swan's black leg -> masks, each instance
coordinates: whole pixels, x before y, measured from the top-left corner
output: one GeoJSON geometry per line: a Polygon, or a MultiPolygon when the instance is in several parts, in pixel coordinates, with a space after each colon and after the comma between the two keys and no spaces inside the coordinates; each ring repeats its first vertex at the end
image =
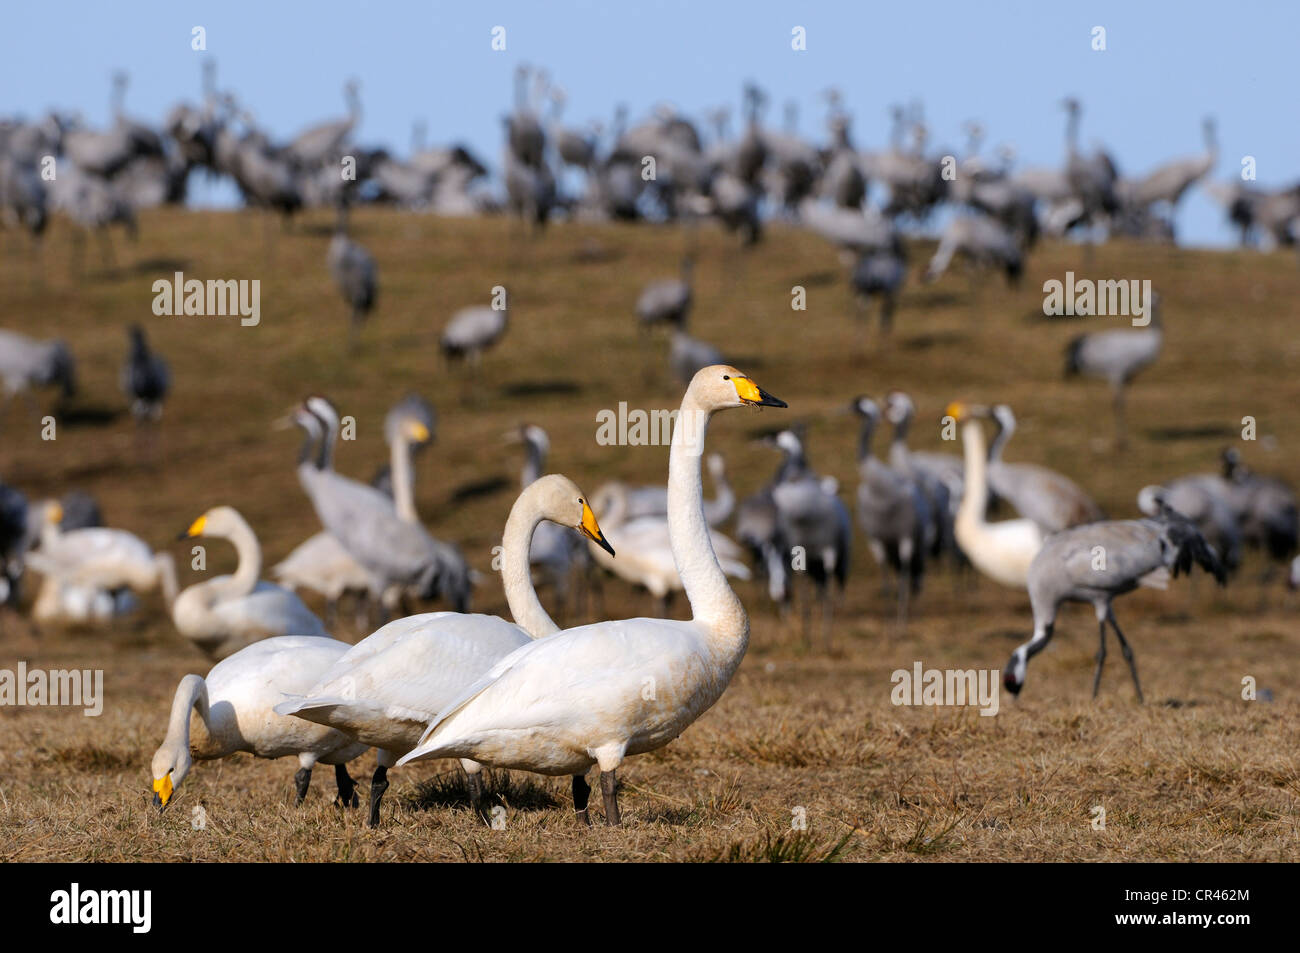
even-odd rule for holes
{"type": "Polygon", "coordinates": [[[370,805],[367,826],[371,828],[379,827],[379,813],[380,803],[389,783],[386,778],[387,768],[381,765],[376,768],[372,778],[370,796],[370,805]]]}
{"type": "Polygon", "coordinates": [[[344,764],[336,764],[335,769],[336,782],[338,790],[338,798],[336,802],[339,806],[354,808],[359,806],[359,799],[356,793],[356,784],[349,774],[344,764]]]}
{"type": "Polygon", "coordinates": [[[295,804],[300,805],[304,802],[308,789],[311,780],[312,768],[304,767],[295,773],[294,779],[296,792],[296,799],[295,804]]]}
{"type": "Polygon", "coordinates": [[[574,775],[572,779],[572,791],[576,817],[579,823],[584,826],[590,826],[590,820],[588,810],[589,797],[591,789],[583,775],[574,775]]]}
{"type": "Polygon", "coordinates": [[[488,820],[483,807],[483,785],[481,773],[467,773],[467,785],[472,809],[477,816],[487,824],[488,820]]]}
{"type": "Polygon", "coordinates": [[[622,823],[617,800],[617,789],[616,770],[607,771],[601,770],[601,785],[605,809],[606,823],[611,826],[618,826],[622,823]]]}

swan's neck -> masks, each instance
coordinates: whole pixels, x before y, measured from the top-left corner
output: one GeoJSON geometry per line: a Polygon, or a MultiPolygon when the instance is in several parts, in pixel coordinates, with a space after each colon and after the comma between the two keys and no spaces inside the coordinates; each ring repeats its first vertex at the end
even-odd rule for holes
{"type": "Polygon", "coordinates": [[[163,746],[174,761],[186,749],[205,751],[212,743],[209,702],[206,684],[201,677],[191,674],[184,677],[177,687],[170,714],[167,734],[163,746]],[[198,718],[193,720],[194,731],[192,737],[192,714],[197,714],[198,718]]]}
{"type": "Polygon", "coordinates": [[[262,560],[260,546],[251,528],[246,524],[232,528],[225,537],[234,545],[237,556],[237,568],[231,577],[211,581],[211,587],[218,597],[216,601],[228,598],[237,598],[250,594],[256,586],[261,574],[262,560]]]}
{"type": "Polygon", "coordinates": [[[695,620],[707,628],[715,647],[734,654],[738,661],[748,642],[749,621],[741,602],[732,590],[716,558],[703,509],[701,459],[710,414],[688,390],[674,428],[670,457],[667,496],[667,520],[673,557],[695,620]]]}
{"type": "Polygon", "coordinates": [[[414,500],[414,488],[413,457],[410,442],[399,436],[393,440],[391,447],[391,470],[395,509],[400,519],[409,523],[419,523],[414,500]]]}
{"type": "Polygon", "coordinates": [[[511,614],[517,624],[535,639],[557,632],[559,628],[540,603],[532,581],[530,562],[531,543],[535,529],[543,518],[535,496],[525,489],[512,508],[505,527],[502,544],[502,574],[505,593],[511,614]]]}
{"type": "Polygon", "coordinates": [[[986,470],[987,451],[982,426],[978,420],[970,419],[963,424],[962,433],[964,456],[964,488],[957,518],[967,522],[978,523],[987,507],[987,493],[986,470]]]}

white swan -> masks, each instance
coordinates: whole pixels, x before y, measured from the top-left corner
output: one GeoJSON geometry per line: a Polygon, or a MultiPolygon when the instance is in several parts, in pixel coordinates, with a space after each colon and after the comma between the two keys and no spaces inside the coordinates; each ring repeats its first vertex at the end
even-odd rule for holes
{"type": "Polygon", "coordinates": [[[1027,587],[1029,567],[1047,537],[1037,523],[1027,517],[988,523],[985,516],[988,507],[987,450],[980,418],[990,414],[983,406],[954,403],[947,408],[947,414],[960,423],[964,455],[964,489],[954,524],[955,539],[969,560],[978,570],[1003,585],[1019,588],[1027,587]]]}
{"type": "Polygon", "coordinates": [[[58,501],[44,503],[39,539],[39,547],[27,555],[27,564],[64,585],[86,590],[111,592],[126,587],[139,594],[159,588],[169,609],[175,599],[177,587],[174,563],[169,553],[153,553],[150,547],[135,535],[123,530],[103,527],[87,527],[65,532],[61,530],[62,508],[58,501]]]}
{"type": "Polygon", "coordinates": [[[173,622],[180,633],[212,658],[224,658],[256,641],[282,635],[328,636],[323,624],[291,591],[259,579],[261,568],[261,550],[252,529],[237,511],[227,505],[212,508],[193,522],[182,538],[204,537],[226,539],[234,545],[238,556],[237,568],[233,575],[216,577],[189,587],[177,597],[172,607],[173,622]]]}
{"type": "MultiPolygon", "coordinates": [[[[553,473],[536,479],[520,494],[507,520],[502,546],[502,574],[507,600],[516,625],[492,615],[441,612],[411,616],[385,625],[351,649],[301,695],[276,706],[277,712],[337,728],[378,750],[378,766],[372,781],[368,824],[378,825],[380,801],[388,785],[387,771],[401,754],[411,751],[437,713],[491,668],[493,664],[532,640],[559,631],[539,601],[531,580],[529,553],[534,531],[543,519],[576,529],[601,546],[609,547],[582,492],[569,478],[553,473]]],[[[465,762],[473,807],[479,812],[482,792],[478,764],[465,762]]]]}
{"type": "Polygon", "coordinates": [[[584,818],[589,790],[583,776],[593,764],[599,764],[607,823],[619,824],[615,771],[626,756],[654,750],[673,740],[718,700],[740,664],[749,640],[749,619],[714,555],[703,511],[701,458],[709,417],[718,410],[749,405],[786,407],[734,368],[718,364],[698,371],[687,390],[673,434],[668,481],[668,513],[673,549],[694,617],[686,622],[644,618],[605,622],[567,630],[524,646],[502,660],[431,723],[420,745],[397,763],[444,757],[469,758],[481,763],[551,775],[573,775],[575,808],[584,818]]]}
{"type": "Polygon", "coordinates": [[[205,679],[191,673],[180,680],[173,699],[167,734],[151,761],[155,805],[164,809],[196,760],[215,760],[243,750],[263,759],[297,755],[301,767],[295,777],[298,804],[304,799],[315,762],[335,765],[340,801],[346,806],[356,806],[353,782],[343,765],[364,753],[366,747],[338,731],[274,713],[272,709],[286,691],[303,691],[351,646],[333,639],[309,636],[283,636],[254,643],[215,665],[205,679]]]}

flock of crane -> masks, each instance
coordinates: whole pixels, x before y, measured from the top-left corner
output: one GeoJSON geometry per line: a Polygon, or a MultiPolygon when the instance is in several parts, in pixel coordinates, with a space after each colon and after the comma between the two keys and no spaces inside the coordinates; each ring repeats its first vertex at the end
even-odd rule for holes
{"type": "MultiPolygon", "coordinates": [[[[1136,660],[1111,606],[1115,597],[1199,566],[1223,583],[1252,546],[1300,580],[1300,524],[1295,493],[1282,480],[1253,473],[1235,450],[1225,452],[1222,472],[1193,474],[1138,490],[1139,520],[1110,520],[1076,481],[1041,466],[1003,460],[1017,423],[1011,407],[952,403],[946,415],[960,432],[961,455],[913,450],[907,441],[917,408],[905,392],[855,397],[843,410],[859,419],[858,486],[850,508],[835,481],[812,468],[800,427],[781,428],[765,441],[780,458],[769,483],[738,501],[720,455],[704,453],[705,425],[714,413],[741,406],[785,407],[707,342],[689,336],[694,256],[686,253],[679,276],[647,284],[632,310],[642,332],[669,329],[669,370],[685,389],[664,484],[605,483],[590,496],[567,476],[546,473],[549,436],[536,424],[512,434],[524,451],[520,493],[504,526],[500,571],[512,620],[469,612],[478,574],[454,544],[429,534],[414,507],[415,459],[436,433],[435,409],[414,393],[394,406],[384,423],[391,461],[368,485],[333,469],[341,415],[325,396],[307,395],[282,423],[303,432],[296,473],[322,528],[264,575],[259,539],[237,510],[220,505],[196,517],[185,536],[229,541],[239,558],[235,572],[179,590],[173,560],[128,531],[107,526],[85,493],[39,502],[0,482],[0,598],[19,608],[27,570],[42,577],[31,611],[36,622],[104,622],[137,608],[135,594],[159,591],[177,631],[216,663],[205,678],[188,674],[176,689],[165,738],[150,766],[156,804],[165,808],[195,761],[241,752],[298,759],[297,798],[304,799],[315,763],[334,764],[340,803],[359,804],[347,763],[376,748],[368,818],[376,826],[390,768],[418,759],[459,758],[475,809],[482,811],[482,766],[571,777],[576,816],[588,823],[589,768],[599,766],[606,820],[619,823],[616,772],[626,757],[667,745],[719,699],[748,645],[749,619],[729,580],[759,576],[778,608],[799,600],[810,647],[812,605],[821,604],[823,644],[830,646],[834,605],[848,578],[855,523],[897,604],[895,626],[902,632],[928,568],[939,560],[1029,593],[1034,632],[1005,665],[1004,688],[1021,692],[1029,660],[1050,641],[1059,607],[1069,601],[1092,604],[1099,624],[1094,696],[1113,630],[1141,699],[1136,660]],[[606,621],[563,629],[540,602],[539,585],[563,619],[607,572],[654,596],[662,617],[606,621]],[[353,646],[330,637],[341,602],[350,596],[370,634],[353,646]],[[677,592],[690,604],[689,621],[664,619],[677,592]],[[323,621],[297,595],[308,590],[327,604],[323,621]],[[877,454],[874,437],[883,424],[892,428],[887,454],[877,454]],[[409,615],[411,605],[437,600],[450,610],[409,615]],[[708,468],[715,496],[703,498],[703,469],[708,468]]],[[[763,124],[766,94],[745,88],[743,134],[730,137],[725,109],[712,113],[712,142],[687,118],[665,107],[641,125],[571,129],[561,124],[564,95],[543,73],[520,68],[502,156],[503,199],[484,188],[485,167],[465,147],[417,148],[407,160],[354,144],[361,113],[359,87],[346,87],[349,115],[277,145],[208,70],[203,105],[177,105],[159,130],[124,115],[125,76],[114,80],[115,125],[97,132],[66,116],[0,123],[0,212],[39,237],[51,208],[91,230],[134,221],[136,208],[183,199],[190,170],[230,176],[248,204],[288,214],[308,205],[338,209],[326,263],[349,310],[353,343],[380,296],[375,257],[348,234],[348,208],[377,201],[448,215],[512,212],[537,229],[553,218],[715,220],[749,244],[762,239],[764,219],[777,215],[827,238],[845,257],[856,294],[878,299],[887,329],[907,270],[902,230],[946,203],[957,206],[923,275],[935,280],[958,254],[1016,280],[1037,236],[1077,230],[1172,240],[1173,211],[1189,188],[1212,173],[1217,156],[1213,122],[1206,122],[1206,154],[1127,180],[1104,151],[1079,152],[1080,104],[1068,99],[1065,167],[1013,172],[1009,149],[995,163],[980,155],[981,128],[949,177],[943,157],[926,152],[928,132],[918,108],[896,110],[890,148],[874,153],[856,149],[840,96],[829,94],[829,144],[811,143],[763,124]],[[570,167],[585,177],[579,192],[560,187],[570,167]],[[40,176],[46,155],[58,156],[56,177],[40,176]]],[[[1149,325],[1080,335],[1065,352],[1066,370],[1107,380],[1114,391],[1117,441],[1124,440],[1124,388],[1162,352],[1163,328],[1158,303],[1149,325]]],[[[7,399],[44,387],[76,388],[76,364],[69,344],[0,329],[0,372],[7,399]]],[[[167,363],[132,326],[120,384],[145,431],[159,419],[172,382],[167,363]]],[[[455,313],[441,333],[444,355],[475,363],[510,330],[505,298],[455,313]]],[[[1292,242],[1300,213],[1296,201],[1233,187],[1230,214],[1269,241],[1292,242]]]]}

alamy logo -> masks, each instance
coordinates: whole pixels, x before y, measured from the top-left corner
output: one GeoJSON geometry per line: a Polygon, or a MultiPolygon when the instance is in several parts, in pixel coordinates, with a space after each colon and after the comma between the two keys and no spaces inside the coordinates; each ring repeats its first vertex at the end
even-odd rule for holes
{"type": "Polygon", "coordinates": [[[159,279],[152,284],[154,296],[152,308],[154,314],[160,316],[214,316],[239,315],[241,326],[257,326],[260,322],[260,280],[209,279],[205,282],[196,278],[186,279],[183,272],[175,272],[173,280],[159,279]]]}
{"type": "Polygon", "coordinates": [[[627,401],[620,401],[617,410],[607,408],[597,411],[595,419],[597,424],[596,443],[602,446],[668,446],[672,444],[674,428],[680,422],[683,442],[687,448],[702,448],[707,415],[696,411],[682,418],[680,410],[653,409],[648,411],[640,408],[628,409],[627,401]]]}
{"type": "Polygon", "coordinates": [[[83,707],[83,715],[90,717],[98,717],[103,711],[103,670],[56,670],[28,669],[25,662],[20,661],[16,670],[0,669],[0,706],[34,707],[83,707]]]}
{"type": "Polygon", "coordinates": [[[1153,297],[1150,279],[1109,279],[1098,281],[1090,279],[1076,279],[1073,271],[1066,271],[1065,282],[1052,278],[1043,283],[1044,298],[1043,311],[1046,316],[1132,316],[1132,326],[1143,327],[1150,323],[1153,297]]]}
{"type": "Polygon", "coordinates": [[[56,890],[51,895],[50,922],[54,924],[74,925],[79,924],[130,924],[134,933],[149,933],[151,926],[151,890],[81,890],[78,883],[73,882],[69,890],[56,890]]]}
{"type": "Polygon", "coordinates": [[[895,670],[890,677],[894,687],[891,692],[891,701],[895,706],[906,705],[942,707],[947,706],[979,706],[981,716],[992,716],[998,713],[1000,706],[1000,672],[996,670],[954,670],[924,669],[921,661],[916,661],[911,671],[904,669],[895,670]]]}

